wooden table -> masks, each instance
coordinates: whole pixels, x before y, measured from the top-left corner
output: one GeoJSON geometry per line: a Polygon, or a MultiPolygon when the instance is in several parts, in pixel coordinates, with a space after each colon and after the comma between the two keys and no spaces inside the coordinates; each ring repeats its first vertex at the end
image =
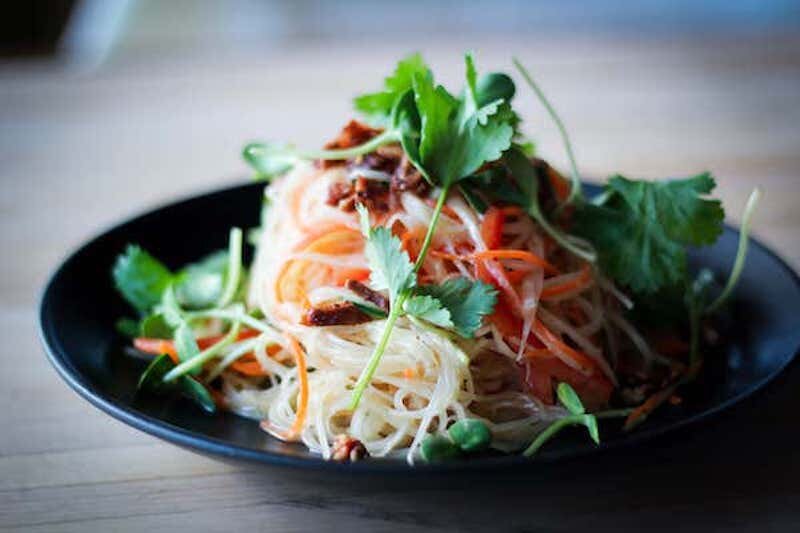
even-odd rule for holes
{"type": "MultiPolygon", "coordinates": [[[[285,470],[251,471],[194,455],[124,426],[83,402],[60,381],[43,356],[36,334],[36,298],[49,272],[71,248],[114,221],[164,201],[229,183],[246,172],[238,153],[244,141],[254,138],[288,139],[314,146],[331,136],[350,114],[349,96],[376,85],[405,45],[309,47],[242,57],[162,58],[156,61],[120,60],[97,72],[78,72],[45,65],[7,65],[0,69],[0,251],[0,472],[0,527],[33,531],[265,531],[318,529],[400,531],[420,528],[549,531],[553,530],[682,529],[799,530],[800,521],[800,455],[797,450],[800,373],[796,365],[769,390],[709,424],[656,442],[634,458],[622,452],[534,472],[522,478],[507,473],[481,480],[321,478],[285,470]]],[[[584,174],[597,177],[616,171],[653,178],[713,169],[731,220],[736,221],[748,191],[758,183],[767,191],[754,232],[800,268],[800,36],[745,37],[694,41],[589,39],[470,43],[430,43],[427,56],[445,81],[456,82],[461,76],[460,50],[476,48],[480,67],[509,69],[508,56],[514,51],[530,65],[569,125],[584,174]]],[[[527,91],[519,91],[527,127],[545,157],[563,166],[563,152],[555,131],[527,91]]]]}

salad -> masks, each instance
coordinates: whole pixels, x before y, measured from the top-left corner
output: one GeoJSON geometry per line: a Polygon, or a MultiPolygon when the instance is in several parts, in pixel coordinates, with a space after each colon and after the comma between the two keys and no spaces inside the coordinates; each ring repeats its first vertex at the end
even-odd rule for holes
{"type": "Polygon", "coordinates": [[[173,270],[133,242],[121,253],[111,272],[117,288],[136,314],[118,321],[136,354],[151,359],[139,382],[139,393],[167,400],[182,394],[210,413],[222,408],[256,420],[264,431],[283,441],[298,442],[328,460],[353,461],[369,456],[404,456],[408,462],[465,459],[492,452],[535,454],[544,446],[559,446],[557,436],[564,427],[583,426],[593,442],[601,442],[599,419],[618,419],[629,432],[664,404],[680,402],[681,388],[696,379],[703,367],[714,316],[730,298],[745,261],[751,219],[761,192],[756,188],[745,206],[738,250],[727,279],[718,281],[710,270],[690,271],[687,250],[713,244],[723,231],[724,210],[711,195],[716,184],[710,173],[653,182],[613,175],[593,197],[586,196],[568,135],[556,112],[527,70],[515,59],[516,72],[558,126],[570,164],[566,177],[542,159],[522,131],[523,121],[513,107],[517,84],[505,73],[478,74],[472,55],[466,54],[464,85],[457,94],[438,84],[420,54],[402,59],[378,91],[359,95],[353,102],[362,119],[351,121],[320,150],[303,150],[286,143],[262,142],[246,145],[242,155],[265,186],[259,228],[231,228],[228,248],[173,270]],[[253,246],[256,254],[250,266],[243,264],[244,247],[253,246]]]}

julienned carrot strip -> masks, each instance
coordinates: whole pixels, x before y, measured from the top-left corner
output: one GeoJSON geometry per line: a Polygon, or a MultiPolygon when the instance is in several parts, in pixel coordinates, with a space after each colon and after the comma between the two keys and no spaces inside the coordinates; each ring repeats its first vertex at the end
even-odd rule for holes
{"type": "Polygon", "coordinates": [[[591,270],[588,265],[584,265],[581,270],[578,276],[565,282],[558,284],[544,287],[541,293],[541,298],[546,299],[553,298],[568,293],[581,290],[590,286],[592,279],[591,274],[591,270]]]}
{"type": "Polygon", "coordinates": [[[298,439],[304,425],[307,412],[309,396],[309,391],[308,374],[305,354],[300,344],[295,337],[288,334],[286,336],[296,360],[296,364],[298,376],[299,388],[295,421],[287,432],[287,440],[296,440],[298,439]]]}
{"type": "Polygon", "coordinates": [[[585,375],[591,375],[594,370],[595,364],[588,356],[569,346],[560,339],[559,336],[550,331],[538,318],[534,323],[532,330],[535,336],[561,360],[570,367],[579,371],[585,375]]]}
{"type": "Polygon", "coordinates": [[[507,278],[512,284],[520,282],[524,278],[530,273],[530,270],[518,269],[514,270],[510,270],[506,269],[505,274],[507,278]]]}
{"type": "MultiPolygon", "coordinates": [[[[235,371],[246,376],[257,377],[261,377],[269,375],[269,372],[263,368],[255,357],[254,353],[251,352],[246,354],[237,360],[230,364],[230,368],[235,371]]],[[[281,349],[279,345],[272,345],[267,348],[267,353],[272,356],[279,352],[281,349]]]]}
{"type": "Polygon", "coordinates": [[[630,413],[625,422],[623,428],[625,430],[630,430],[644,421],[648,415],[670,398],[680,383],[679,381],[655,393],[649,397],[641,405],[637,407],[630,413]]]}
{"type": "MultiPolygon", "coordinates": [[[[348,278],[357,279],[363,279],[369,273],[364,269],[349,269],[343,274],[332,267],[309,260],[297,258],[289,260],[284,264],[275,280],[275,291],[277,302],[292,301],[305,305],[307,294],[311,288],[328,284],[342,285],[348,278]]],[[[343,227],[332,232],[319,235],[313,240],[305,245],[302,252],[338,255],[355,254],[363,250],[364,242],[363,236],[357,231],[350,228],[343,227]]]]}
{"type": "Polygon", "coordinates": [[[506,216],[521,216],[523,213],[522,209],[518,206],[512,206],[506,206],[499,208],[506,216]]]}
{"type": "MultiPolygon", "coordinates": [[[[136,349],[149,354],[156,355],[167,354],[176,365],[180,362],[173,340],[141,337],[133,339],[133,344],[136,349]]],[[[197,339],[198,347],[202,350],[214,345],[222,339],[224,335],[204,337],[197,339]]],[[[241,330],[236,340],[243,340],[255,337],[259,335],[258,330],[247,328],[241,330]]],[[[238,361],[231,365],[234,369],[238,361]]],[[[245,372],[240,372],[249,375],[256,375],[245,372]]],[[[262,369],[262,373],[258,375],[265,375],[262,369]]]]}
{"type": "MultiPolygon", "coordinates": [[[[135,348],[143,352],[155,355],[168,354],[177,364],[178,358],[174,344],[172,340],[142,337],[134,339],[133,343],[135,348]]],[[[214,345],[222,339],[224,335],[202,337],[197,339],[198,347],[202,350],[214,345]]],[[[246,328],[241,330],[236,340],[242,340],[258,336],[258,330],[246,328]]]]}
{"type": "Polygon", "coordinates": [[[401,238],[401,246],[408,254],[411,261],[415,261],[419,253],[427,228],[423,226],[416,226],[404,231],[401,238]]]}
{"type": "Polygon", "coordinates": [[[541,267],[546,271],[553,274],[557,274],[558,270],[548,262],[542,258],[528,251],[508,249],[496,249],[477,252],[472,255],[479,259],[516,259],[541,267]]]}
{"type": "Polygon", "coordinates": [[[180,363],[173,341],[171,340],[148,338],[141,337],[133,339],[133,344],[136,349],[149,354],[156,355],[167,354],[175,364],[180,363]]]}
{"type": "Polygon", "coordinates": [[[499,248],[502,244],[502,240],[503,228],[505,224],[505,215],[502,209],[492,206],[486,212],[483,217],[480,228],[480,233],[485,245],[489,249],[499,248]]]}
{"type": "Polygon", "coordinates": [[[451,260],[490,259],[514,259],[523,261],[542,268],[548,273],[557,274],[558,270],[551,264],[542,258],[528,251],[509,249],[495,249],[475,252],[467,255],[458,255],[437,251],[431,252],[435,255],[451,260]]]}
{"type": "Polygon", "coordinates": [[[299,251],[304,249],[325,235],[341,232],[350,232],[361,235],[359,231],[344,225],[338,222],[335,222],[330,224],[326,224],[307,233],[305,237],[294,246],[294,251],[299,251]]]}
{"type": "Polygon", "coordinates": [[[569,181],[566,179],[559,173],[551,167],[548,167],[547,172],[547,178],[554,193],[559,202],[563,202],[569,195],[571,191],[571,187],[569,181]]]}

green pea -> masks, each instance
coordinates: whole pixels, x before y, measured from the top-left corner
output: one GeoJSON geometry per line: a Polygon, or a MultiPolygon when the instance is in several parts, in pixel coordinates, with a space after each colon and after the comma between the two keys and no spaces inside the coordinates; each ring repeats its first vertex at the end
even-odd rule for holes
{"type": "Polygon", "coordinates": [[[458,421],[449,427],[448,432],[453,442],[463,451],[468,453],[481,451],[488,448],[492,439],[491,432],[483,421],[476,419],[464,419],[458,421]]]}
{"type": "Polygon", "coordinates": [[[460,455],[460,449],[448,438],[442,435],[430,435],[422,441],[421,448],[422,458],[427,462],[435,462],[448,460],[456,458],[460,455]]]}

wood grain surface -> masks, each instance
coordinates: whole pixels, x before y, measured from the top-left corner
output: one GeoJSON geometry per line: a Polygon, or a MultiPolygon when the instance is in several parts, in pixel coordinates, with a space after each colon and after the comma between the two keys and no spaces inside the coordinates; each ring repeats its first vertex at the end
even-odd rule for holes
{"type": "MultiPolygon", "coordinates": [[[[378,81],[407,46],[385,44],[372,47],[306,47],[247,56],[167,57],[147,62],[132,58],[89,73],[43,64],[8,64],[0,69],[0,340],[0,529],[32,531],[411,531],[416,529],[522,531],[691,530],[800,531],[800,455],[797,451],[800,374],[796,364],[765,392],[708,424],[647,445],[646,453],[615,452],[592,460],[549,466],[522,476],[507,472],[479,479],[325,477],[282,469],[251,470],[198,456],[136,431],[97,411],[67,388],[48,365],[37,339],[36,303],[46,277],[71,248],[120,218],[181,196],[231,183],[246,173],[238,152],[245,141],[256,138],[287,139],[314,147],[333,135],[350,114],[350,96],[378,81]]],[[[460,78],[462,49],[473,48],[483,68],[510,69],[509,56],[515,52],[532,67],[571,130],[583,174],[598,177],[614,172],[646,177],[680,176],[709,168],[719,177],[719,192],[734,223],[749,191],[756,183],[766,190],[754,231],[797,268],[800,260],[800,37],[748,37],[683,40],[611,39],[433,44],[423,50],[445,82],[460,78]]],[[[520,107],[542,155],[561,167],[565,159],[555,130],[529,95],[521,89],[520,107]]]]}

